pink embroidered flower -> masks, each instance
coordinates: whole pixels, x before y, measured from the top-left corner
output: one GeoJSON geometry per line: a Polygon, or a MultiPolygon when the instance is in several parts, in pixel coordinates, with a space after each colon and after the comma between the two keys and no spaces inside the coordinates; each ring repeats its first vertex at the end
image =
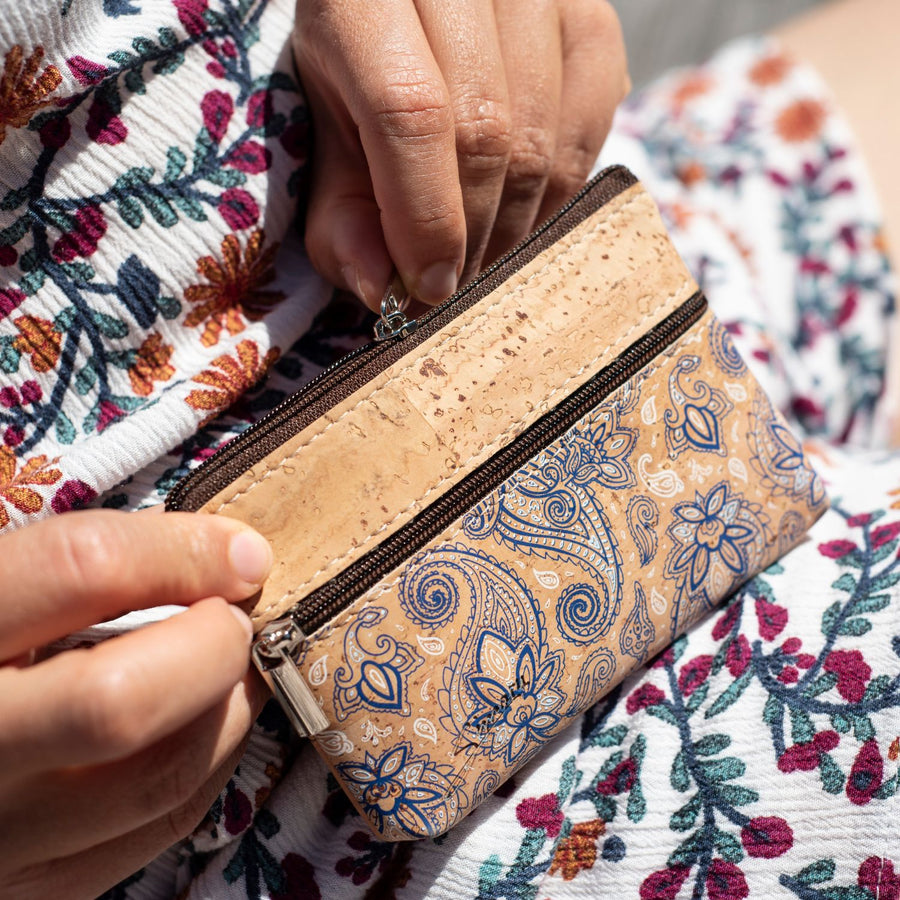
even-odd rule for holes
{"type": "Polygon", "coordinates": [[[90,138],[100,144],[113,146],[122,143],[128,135],[128,130],[126,126],[106,101],[96,98],[91,105],[88,112],[88,119],[85,127],[87,133],[90,138]]]}
{"type": "Polygon", "coordinates": [[[98,432],[101,432],[119,419],[126,416],[126,412],[113,402],[103,400],[100,404],[100,412],[96,427],[98,432]]]}
{"type": "Polygon", "coordinates": [[[866,686],[872,674],[871,668],[865,661],[862,654],[859,650],[835,650],[828,654],[823,665],[824,671],[836,674],[838,678],[837,689],[841,696],[850,703],[857,703],[863,698],[866,686]]]}
{"type": "Polygon", "coordinates": [[[259,208],[253,197],[245,190],[238,188],[230,188],[222,193],[217,209],[232,230],[237,231],[251,227],[257,223],[259,216],[259,208]]]}
{"type": "Polygon", "coordinates": [[[654,872],[641,883],[639,894],[641,900],[675,900],[690,872],[689,866],[677,864],[668,868],[654,872]]]}
{"type": "Polygon", "coordinates": [[[714,859],[710,865],[706,880],[706,887],[709,900],[742,900],[748,896],[749,890],[744,874],[735,864],[719,859],[714,859]]]}
{"type": "Polygon", "coordinates": [[[879,526],[874,529],[871,534],[872,546],[876,549],[897,538],[900,533],[900,522],[895,522],[890,524],[879,526]]]}
{"type": "Polygon", "coordinates": [[[224,91],[214,90],[208,92],[201,101],[201,109],[203,120],[212,140],[216,143],[220,142],[224,136],[234,111],[232,96],[224,91]]]}
{"type": "Polygon", "coordinates": [[[819,544],[818,549],[822,555],[832,559],[840,559],[857,549],[856,544],[848,540],[833,540],[831,541],[819,544]]]}
{"type": "Polygon", "coordinates": [[[30,379],[24,382],[21,387],[21,396],[23,404],[32,404],[40,401],[43,395],[42,388],[38,382],[30,379]]]}
{"type": "Polygon", "coordinates": [[[846,786],[846,793],[851,802],[860,806],[868,804],[881,786],[883,778],[883,760],[876,740],[872,738],[863,744],[853,764],[846,786]]]}
{"type": "Polygon", "coordinates": [[[72,74],[81,85],[86,87],[98,84],[105,78],[108,72],[107,67],[78,55],[68,58],[67,64],[72,74]]]}
{"type": "Polygon", "coordinates": [[[57,491],[51,501],[51,507],[55,513],[60,514],[68,511],[82,508],[95,499],[97,495],[96,491],[83,481],[76,479],[71,479],[64,482],[57,491]]]}
{"type": "Polygon", "coordinates": [[[528,798],[520,802],[516,808],[516,817],[522,827],[528,829],[543,829],[549,838],[555,838],[560,832],[565,816],[559,808],[557,794],[547,794],[537,798],[528,798]]]}
{"type": "Polygon", "coordinates": [[[830,730],[815,734],[813,741],[798,743],[786,749],[778,759],[778,769],[786,774],[795,771],[812,771],[820,765],[820,753],[832,751],[838,744],[840,739],[837,732],[830,730]]]}
{"type": "Polygon", "coordinates": [[[726,609],[724,613],[716,622],[712,631],[712,636],[714,640],[719,641],[723,640],[731,631],[741,612],[742,604],[738,603],[732,603],[726,609]]]}
{"type": "Polygon", "coordinates": [[[863,527],[871,523],[871,514],[867,513],[852,515],[847,520],[848,527],[863,527]]]}
{"type": "Polygon", "coordinates": [[[701,655],[689,661],[681,670],[678,681],[679,690],[687,697],[691,695],[709,676],[713,660],[712,655],[701,655]]]}
{"type": "Polygon", "coordinates": [[[198,36],[204,32],[207,26],[204,15],[208,8],[208,0],[173,0],[179,20],[189,34],[194,37],[198,36]]]}
{"type": "Polygon", "coordinates": [[[71,126],[67,117],[62,116],[48,119],[41,127],[39,131],[40,140],[43,146],[55,149],[59,149],[66,144],[71,135],[71,126]]]}
{"type": "Polygon", "coordinates": [[[875,856],[870,856],[858,868],[858,886],[869,891],[872,896],[872,900],[900,900],[900,874],[896,873],[893,862],[889,859],[875,856]]]}
{"type": "Polygon", "coordinates": [[[788,620],[787,610],[760,597],[756,599],[755,608],[758,621],[760,636],[765,640],[772,641],[779,635],[786,625],[788,620]]]}
{"type": "Polygon", "coordinates": [[[629,714],[633,714],[639,711],[662,703],[665,699],[665,695],[659,688],[652,684],[644,684],[639,687],[628,696],[626,703],[626,710],[629,714]]]}
{"type": "Polygon", "coordinates": [[[270,169],[272,159],[271,152],[260,143],[248,140],[241,143],[229,152],[225,160],[225,165],[229,166],[249,174],[258,174],[270,169]]]}
{"type": "Polygon", "coordinates": [[[634,758],[628,757],[620,763],[607,775],[605,779],[597,784],[596,791],[602,795],[609,796],[626,793],[632,789],[637,779],[637,766],[634,758]]]}
{"type": "Polygon", "coordinates": [[[798,669],[793,666],[785,666],[779,674],[777,679],[781,682],[788,685],[797,683],[799,676],[798,669]]]}
{"type": "Polygon", "coordinates": [[[748,641],[744,634],[740,634],[737,639],[731,642],[726,653],[726,665],[732,676],[736,678],[743,674],[750,662],[752,656],[752,652],[748,641]]]}
{"type": "Polygon", "coordinates": [[[761,816],[750,820],[743,828],[741,832],[741,841],[748,855],[752,857],[769,859],[778,857],[792,848],[793,844],[793,831],[783,817],[761,816]]]}
{"type": "Polygon", "coordinates": [[[248,125],[254,128],[264,128],[271,119],[273,112],[273,103],[271,93],[267,90],[259,90],[250,95],[246,107],[246,121],[248,125]]]}
{"type": "Polygon", "coordinates": [[[14,408],[20,405],[21,401],[18,391],[14,387],[8,386],[0,390],[0,405],[8,409],[14,408]]]}
{"type": "Polygon", "coordinates": [[[26,299],[26,295],[21,291],[15,288],[0,288],[0,318],[4,318],[12,312],[26,299]]]}
{"type": "Polygon", "coordinates": [[[100,240],[106,232],[107,224],[102,211],[98,205],[88,205],[76,211],[74,226],[57,240],[53,248],[53,257],[59,262],[70,262],[78,256],[89,257],[96,251],[100,240]]]}

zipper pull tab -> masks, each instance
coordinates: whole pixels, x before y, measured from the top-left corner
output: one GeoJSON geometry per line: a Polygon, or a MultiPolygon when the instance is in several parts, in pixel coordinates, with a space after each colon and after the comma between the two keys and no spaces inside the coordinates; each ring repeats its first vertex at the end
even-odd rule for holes
{"type": "Polygon", "coordinates": [[[418,326],[417,322],[406,317],[404,310],[408,307],[410,299],[400,278],[399,274],[395,274],[382,299],[380,310],[380,319],[375,323],[374,332],[375,340],[379,342],[398,337],[403,337],[415,331],[418,326]]]}
{"type": "Polygon", "coordinates": [[[283,618],[270,623],[262,630],[253,644],[252,653],[254,662],[301,737],[313,737],[329,727],[329,721],[322,712],[312,692],[298,670],[292,654],[305,637],[303,633],[290,618],[283,618]]]}

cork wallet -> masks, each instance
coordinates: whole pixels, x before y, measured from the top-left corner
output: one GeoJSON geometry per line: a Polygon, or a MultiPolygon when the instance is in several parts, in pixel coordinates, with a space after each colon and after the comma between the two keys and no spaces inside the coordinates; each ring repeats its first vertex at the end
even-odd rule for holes
{"type": "Polygon", "coordinates": [[[498,263],[418,322],[407,322],[396,303],[389,305],[379,340],[340,361],[192,472],[169,496],[167,507],[228,516],[250,523],[271,541],[276,565],[250,611],[256,630],[253,658],[301,734],[307,733],[375,834],[392,841],[438,835],[454,825],[589,706],[745,581],[796,544],[827,505],[824,489],[800,445],[745,365],[672,246],[652,200],[628,170],[616,166],[598,175],[581,193],[498,263]]]}

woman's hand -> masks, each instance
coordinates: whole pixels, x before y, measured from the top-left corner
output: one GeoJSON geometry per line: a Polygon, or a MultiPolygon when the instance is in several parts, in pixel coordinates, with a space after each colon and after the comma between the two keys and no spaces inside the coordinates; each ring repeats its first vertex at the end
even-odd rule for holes
{"type": "Polygon", "coordinates": [[[621,32],[614,11],[604,0],[325,0],[298,0],[294,45],[296,60],[311,108],[314,130],[314,162],[306,228],[306,244],[313,264],[332,282],[357,294],[376,310],[395,264],[412,296],[428,303],[439,303],[482,267],[516,243],[582,185],[609,130],[613,112],[629,87],[621,32]]]}
{"type": "Polygon", "coordinates": [[[0,661],[0,789],[0,898],[93,897],[137,869],[197,825],[232,772],[243,738],[264,698],[264,688],[247,675],[250,622],[244,614],[227,603],[253,594],[267,573],[272,559],[268,544],[252,530],[226,518],[180,513],[160,515],[89,511],[42,522],[0,538],[0,661]],[[66,651],[29,666],[32,650],[70,632],[130,610],[169,603],[190,605],[187,612],[89,648],[66,651]]]}

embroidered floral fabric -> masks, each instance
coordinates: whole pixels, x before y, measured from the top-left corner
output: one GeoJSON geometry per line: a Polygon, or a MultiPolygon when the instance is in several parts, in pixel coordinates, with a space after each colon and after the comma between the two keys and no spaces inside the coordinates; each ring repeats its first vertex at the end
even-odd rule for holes
{"type": "MultiPolygon", "coordinates": [[[[633,98],[620,114],[605,157],[632,166],[661,204],[677,244],[757,377],[792,422],[817,437],[816,461],[835,503],[802,544],[562,735],[445,839],[385,845],[371,837],[310,747],[292,738],[278,709],[267,707],[237,773],[196,834],[109,893],[118,898],[596,897],[614,892],[646,898],[834,897],[891,900],[900,896],[896,827],[900,750],[900,457],[876,449],[893,283],[881,241],[877,209],[853,141],[812,73],[781,58],[771,45],[751,41],[731,46],[706,67],[663,80],[633,98]]],[[[0,83],[0,529],[91,501],[124,507],[159,501],[181,473],[365,335],[365,319],[353,305],[331,306],[310,326],[328,291],[308,270],[289,225],[302,179],[306,119],[287,50],[291,5],[279,0],[49,1],[4,11],[0,29],[7,51],[0,83]],[[245,395],[268,365],[267,382],[245,395]]],[[[384,735],[373,728],[366,741],[379,787],[402,796],[410,756],[384,754],[384,735]]]]}

